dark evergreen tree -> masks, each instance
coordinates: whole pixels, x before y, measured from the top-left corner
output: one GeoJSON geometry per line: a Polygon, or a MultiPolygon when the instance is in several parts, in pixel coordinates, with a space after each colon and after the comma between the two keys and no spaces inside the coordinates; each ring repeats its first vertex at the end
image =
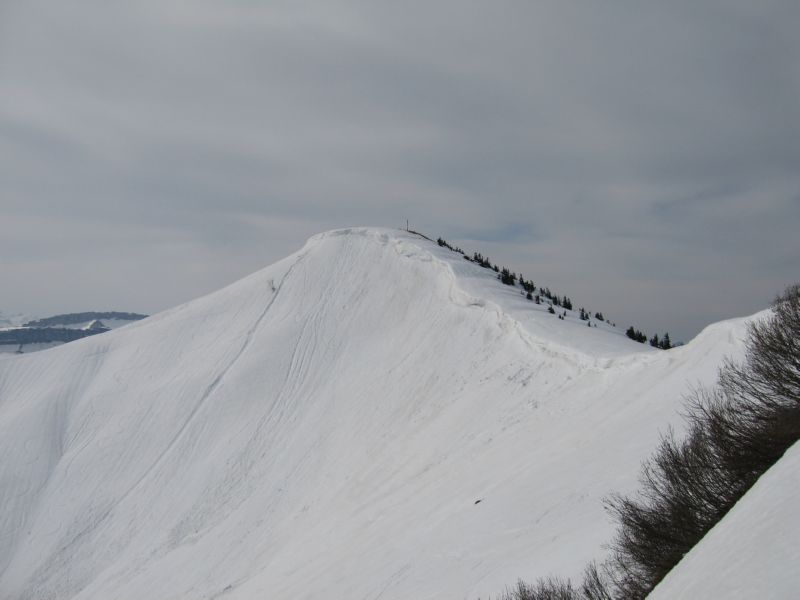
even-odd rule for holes
{"type": "Polygon", "coordinates": [[[492,268],[491,263],[488,257],[484,257],[481,253],[475,252],[473,256],[473,260],[481,266],[485,268],[492,268]]]}
{"type": "Polygon", "coordinates": [[[504,266],[500,274],[500,279],[503,284],[507,285],[514,286],[516,281],[516,274],[512,273],[506,268],[504,266]]]}
{"type": "Polygon", "coordinates": [[[647,341],[647,338],[645,334],[631,326],[626,332],[627,337],[631,339],[640,343],[643,343],[647,341]]]}

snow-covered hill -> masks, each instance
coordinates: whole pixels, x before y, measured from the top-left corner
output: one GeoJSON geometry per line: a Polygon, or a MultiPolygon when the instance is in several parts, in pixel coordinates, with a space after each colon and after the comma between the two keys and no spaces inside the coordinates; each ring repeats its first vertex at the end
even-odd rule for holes
{"type": "Polygon", "coordinates": [[[216,293],[120,329],[36,354],[0,357],[0,597],[20,599],[257,598],[485,598],[521,577],[577,574],[591,558],[601,558],[614,530],[601,505],[606,494],[633,490],[640,464],[669,424],[680,424],[681,394],[700,382],[712,382],[723,356],[741,354],[744,319],[712,325],[688,345],[662,353],[633,342],[605,323],[589,328],[573,314],[560,321],[460,255],[407,232],[352,228],[314,236],[298,253],[216,293]]]}

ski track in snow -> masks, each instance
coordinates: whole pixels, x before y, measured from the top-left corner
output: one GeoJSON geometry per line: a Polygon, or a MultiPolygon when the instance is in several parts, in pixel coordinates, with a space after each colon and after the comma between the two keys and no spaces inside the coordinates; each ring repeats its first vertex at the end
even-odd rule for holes
{"type": "Polygon", "coordinates": [[[604,495],[634,489],[641,460],[657,445],[659,432],[680,421],[681,397],[691,386],[713,381],[723,356],[740,356],[745,319],[712,325],[688,345],[663,353],[632,342],[605,322],[589,328],[571,311],[563,322],[456,253],[409,233],[382,229],[348,229],[317,235],[292,256],[225,289],[116,331],[31,355],[0,356],[0,494],[0,598],[117,599],[274,598],[486,598],[522,577],[578,574],[589,559],[601,559],[613,531],[601,505],[604,495]]]}
{"type": "MultiPolygon", "coordinates": [[[[250,346],[253,336],[280,292],[283,282],[291,273],[295,265],[302,260],[302,254],[294,265],[290,267],[277,286],[273,288],[273,294],[263,311],[258,317],[250,329],[246,332],[244,342],[228,364],[224,367],[204,391],[195,407],[191,411],[186,420],[180,427],[171,441],[154,462],[141,476],[121,497],[118,504],[122,503],[160,464],[178,442],[211,395],[215,392],[226,376],[250,346]]],[[[271,280],[269,285],[273,286],[271,280]]]]}

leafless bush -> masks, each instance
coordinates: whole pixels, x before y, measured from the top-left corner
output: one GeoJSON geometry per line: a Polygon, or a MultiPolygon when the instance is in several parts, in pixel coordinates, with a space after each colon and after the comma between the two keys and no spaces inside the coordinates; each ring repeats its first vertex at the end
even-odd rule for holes
{"type": "Polygon", "coordinates": [[[537,581],[535,585],[530,585],[521,580],[517,584],[515,588],[506,591],[499,600],[579,600],[580,597],[572,585],[570,581],[556,578],[548,578],[537,581]]]}

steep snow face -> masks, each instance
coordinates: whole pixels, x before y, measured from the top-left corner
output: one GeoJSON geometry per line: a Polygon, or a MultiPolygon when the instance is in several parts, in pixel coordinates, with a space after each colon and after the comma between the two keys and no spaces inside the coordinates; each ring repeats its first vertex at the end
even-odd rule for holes
{"type": "Polygon", "coordinates": [[[797,443],[768,471],[734,507],[684,558],[649,596],[653,600],[667,600],[679,598],[776,599],[796,598],[800,586],[800,543],[800,518],[796,512],[800,502],[800,443],[797,443]]]}
{"type": "Polygon", "coordinates": [[[653,352],[608,328],[557,320],[458,255],[409,233],[357,228],[314,236],[300,252],[219,292],[115,331],[35,354],[0,358],[0,597],[79,599],[102,598],[484,598],[520,577],[578,573],[590,558],[599,558],[613,530],[601,506],[604,495],[633,488],[641,460],[656,446],[658,431],[677,421],[682,393],[694,384],[712,381],[722,357],[740,353],[744,320],[715,324],[689,345],[666,352],[653,352]]]}

